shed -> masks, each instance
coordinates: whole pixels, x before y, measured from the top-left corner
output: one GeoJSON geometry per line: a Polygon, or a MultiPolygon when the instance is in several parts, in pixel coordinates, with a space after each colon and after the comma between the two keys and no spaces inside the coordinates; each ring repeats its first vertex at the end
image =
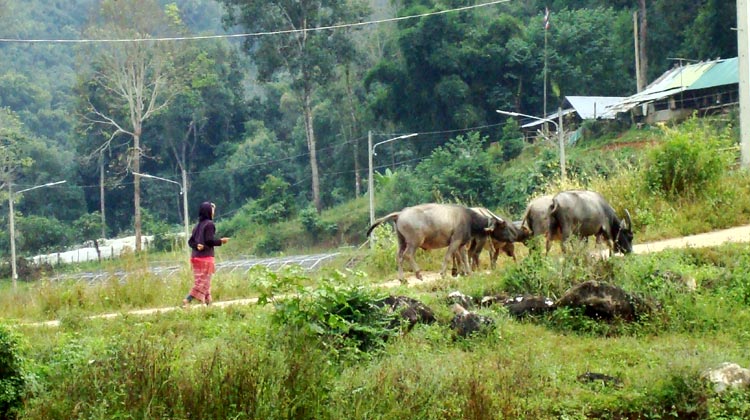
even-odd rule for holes
{"type": "Polygon", "coordinates": [[[707,111],[734,103],[738,89],[738,62],[736,58],[721,60],[715,60],[673,67],[660,76],[644,90],[607,107],[604,114],[608,117],[613,117],[619,114],[629,113],[635,121],[641,121],[652,123],[687,117],[696,111],[707,111]]]}

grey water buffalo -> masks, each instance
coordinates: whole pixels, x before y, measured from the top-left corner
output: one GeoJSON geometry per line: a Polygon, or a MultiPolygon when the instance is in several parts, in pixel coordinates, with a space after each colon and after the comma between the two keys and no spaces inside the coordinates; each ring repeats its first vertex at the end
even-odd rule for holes
{"type": "Polygon", "coordinates": [[[553,195],[543,195],[534,199],[528,204],[522,220],[522,225],[528,229],[533,236],[542,235],[546,235],[549,229],[550,217],[550,213],[553,202],[553,195]]]}
{"type": "Polygon", "coordinates": [[[368,229],[367,233],[368,237],[373,229],[384,222],[390,221],[394,222],[398,240],[398,247],[397,258],[399,279],[404,283],[403,266],[404,257],[409,260],[417,278],[421,279],[420,270],[414,258],[417,248],[428,250],[449,247],[446,252],[441,271],[441,275],[445,276],[446,269],[453,255],[460,251],[461,260],[465,273],[471,273],[466,252],[466,246],[474,236],[486,234],[494,229],[498,221],[495,217],[481,214],[459,205],[429,203],[405,208],[376,220],[368,229]]]}
{"type": "Polygon", "coordinates": [[[633,240],[632,223],[629,211],[625,210],[625,220],[619,219],[615,211],[603,196],[597,192],[577,190],[561,192],[554,196],[550,212],[550,218],[549,229],[547,233],[547,251],[549,251],[551,240],[558,238],[561,242],[561,248],[565,251],[564,243],[572,234],[581,238],[596,237],[598,242],[605,240],[611,252],[631,253],[633,240]]]}

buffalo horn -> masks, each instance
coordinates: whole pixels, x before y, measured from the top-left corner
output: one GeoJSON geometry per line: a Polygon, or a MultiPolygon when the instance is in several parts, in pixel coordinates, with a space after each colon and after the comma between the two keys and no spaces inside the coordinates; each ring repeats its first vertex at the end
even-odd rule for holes
{"type": "Polygon", "coordinates": [[[627,227],[628,229],[632,229],[632,223],[631,216],[628,210],[626,208],[625,210],[627,227]]]}
{"type": "Polygon", "coordinates": [[[506,223],[504,219],[498,216],[489,210],[487,208],[488,213],[497,220],[501,227],[505,226],[506,223]]]}

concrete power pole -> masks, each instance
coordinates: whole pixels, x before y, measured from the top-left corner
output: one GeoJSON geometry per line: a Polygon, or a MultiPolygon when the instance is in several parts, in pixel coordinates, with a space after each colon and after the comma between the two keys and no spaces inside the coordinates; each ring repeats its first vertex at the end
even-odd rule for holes
{"type": "Polygon", "coordinates": [[[750,10],[748,10],[748,0],[737,0],[737,26],[738,48],[739,76],[740,130],[740,140],[741,166],[744,170],[750,168],[750,63],[750,58],[749,54],[750,42],[750,33],[748,30],[748,19],[750,15],[750,10]]]}

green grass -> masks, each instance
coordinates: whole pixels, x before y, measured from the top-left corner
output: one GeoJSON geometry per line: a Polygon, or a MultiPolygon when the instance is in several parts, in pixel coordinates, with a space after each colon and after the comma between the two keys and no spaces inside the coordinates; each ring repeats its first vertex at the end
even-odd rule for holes
{"type": "MultiPolygon", "coordinates": [[[[177,306],[193,281],[182,252],[135,255],[105,263],[66,267],[65,274],[100,269],[113,272],[122,269],[132,274],[125,283],[117,277],[91,284],[75,281],[20,282],[14,291],[8,281],[0,282],[0,310],[4,323],[21,335],[28,387],[18,419],[202,418],[263,419],[737,419],[750,417],[750,394],[743,390],[716,395],[701,377],[704,371],[727,361],[750,367],[750,331],[750,244],[733,244],[593,261],[581,243],[562,259],[556,246],[548,257],[518,246],[518,263],[501,256],[496,271],[487,271],[486,253],[481,254],[483,269],[469,276],[386,290],[369,288],[396,276],[395,241],[390,226],[375,230],[376,247],[341,249],[342,255],[316,274],[290,269],[274,273],[258,267],[246,273],[216,273],[212,293],[216,301],[260,296],[262,304],[172,311],[146,316],[126,314],[130,309],[177,306]],[[645,299],[654,309],[635,323],[593,321],[572,310],[520,320],[511,317],[502,306],[475,309],[496,321],[494,330],[466,339],[457,338],[449,326],[452,314],[446,298],[454,289],[475,297],[499,294],[535,294],[558,298],[570,287],[587,280],[609,281],[645,299]],[[385,343],[363,353],[348,331],[383,338],[381,329],[362,313],[370,297],[388,293],[414,297],[433,309],[438,322],[385,338],[385,343]],[[585,371],[617,376],[623,386],[611,387],[576,380],[585,371]],[[148,266],[165,263],[181,265],[178,275],[160,278],[148,273],[148,266]],[[60,327],[40,327],[29,323],[60,318],[60,327]],[[113,319],[88,318],[103,313],[122,313],[113,319]],[[354,323],[341,314],[359,315],[354,323]]],[[[687,198],[655,193],[644,185],[641,166],[626,163],[605,176],[581,172],[566,182],[546,185],[549,191],[582,187],[600,190],[620,212],[627,207],[633,215],[636,243],[733,226],[750,222],[750,176],[744,171],[727,170],[716,183],[687,198]]],[[[296,220],[255,233],[277,235],[290,253],[310,252],[349,242],[367,218],[367,201],[362,198],[320,215],[322,225],[337,223],[336,237],[320,242],[296,220]]],[[[258,236],[247,234],[221,249],[221,259],[248,254],[258,236]]],[[[424,271],[438,271],[444,251],[417,252],[417,262],[424,271]]],[[[610,150],[593,140],[579,148],[615,154],[608,161],[628,160],[629,148],[610,150]]],[[[661,142],[655,130],[631,130],[615,140],[630,144],[642,140],[641,133],[661,142]]],[[[594,158],[572,154],[574,159],[593,159],[579,164],[579,168],[593,167],[594,158]]]]}
{"type": "MultiPolygon", "coordinates": [[[[21,419],[90,418],[308,418],[313,419],[363,418],[477,419],[644,418],[741,418],[750,406],[745,394],[714,395],[700,378],[701,372],[728,360],[746,367],[750,362],[746,326],[750,318],[750,245],[738,244],[706,249],[673,250],[655,255],[633,255],[603,263],[573,255],[567,258],[526,256],[517,264],[505,258],[497,271],[389,291],[416,297],[435,310],[437,324],[418,326],[408,334],[390,338],[384,349],[366,358],[347,358],[314,334],[278,323],[270,306],[253,305],[170,312],[152,316],[123,316],[107,320],[85,318],[86,310],[65,304],[60,328],[16,325],[22,334],[35,386],[27,397],[21,419]],[[511,283],[535,293],[534,284],[555,291],[593,277],[612,281],[629,291],[653,298],[661,309],[637,324],[598,324],[571,313],[523,320],[512,319],[501,306],[479,310],[497,322],[490,334],[456,340],[448,326],[452,315],[445,299],[453,289],[476,296],[507,291],[511,283]],[[623,386],[617,388],[579,382],[576,378],[587,371],[620,377],[623,386]],[[691,292],[681,285],[685,278],[695,278],[698,290],[691,292]],[[536,279],[536,283],[519,281],[519,277],[536,279]]],[[[258,294],[262,284],[292,285],[324,280],[347,286],[380,282],[383,278],[326,270],[315,279],[292,272],[275,274],[255,269],[243,278],[224,278],[216,284],[235,282],[232,293],[258,294]]],[[[142,282],[151,286],[154,301],[168,302],[185,286],[183,280],[157,281],[146,276],[142,282]]],[[[88,296],[118,295],[124,286],[109,283],[95,286],[65,286],[88,303],[88,296]]],[[[28,286],[18,290],[14,298],[33,300],[49,292],[28,286]]],[[[362,269],[391,250],[382,248],[361,261],[354,270],[362,269]]],[[[426,267],[439,263],[439,251],[424,255],[426,267]]],[[[126,311],[131,305],[118,299],[106,309],[126,311]]],[[[135,286],[132,293],[144,293],[143,286],[135,286]]],[[[35,305],[23,304],[33,314],[35,305]]]]}

